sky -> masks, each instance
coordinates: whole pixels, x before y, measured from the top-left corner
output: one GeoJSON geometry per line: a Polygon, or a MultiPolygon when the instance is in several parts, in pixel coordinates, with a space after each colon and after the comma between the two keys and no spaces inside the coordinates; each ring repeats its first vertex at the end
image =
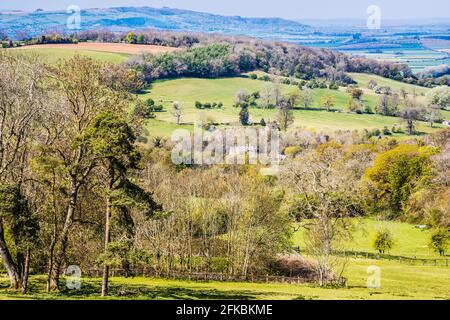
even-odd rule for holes
{"type": "Polygon", "coordinates": [[[381,9],[382,19],[406,19],[449,18],[450,23],[450,0],[444,0],[67,0],[1,0],[0,9],[10,10],[14,9],[31,11],[40,8],[47,10],[64,10],[70,5],[77,5],[81,8],[131,6],[167,7],[214,13],[224,15],[238,15],[248,17],[280,17],[290,19],[343,19],[348,18],[367,19],[366,9],[371,5],[378,5],[381,9]]]}

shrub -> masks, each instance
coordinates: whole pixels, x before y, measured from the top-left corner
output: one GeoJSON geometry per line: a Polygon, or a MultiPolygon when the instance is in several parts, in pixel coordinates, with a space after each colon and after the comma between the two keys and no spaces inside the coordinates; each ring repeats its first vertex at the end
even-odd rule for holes
{"type": "Polygon", "coordinates": [[[292,146],[290,147],[285,148],[284,153],[287,156],[294,157],[296,156],[304,150],[301,147],[297,146],[292,146]]]}
{"type": "MultiPolygon", "coordinates": [[[[270,265],[271,270],[276,274],[291,277],[299,277],[305,280],[309,281],[313,281],[317,278],[316,271],[316,267],[314,263],[306,259],[298,254],[289,254],[284,255],[278,255],[270,265]]],[[[332,274],[327,277],[332,278],[332,274]]]]}
{"type": "Polygon", "coordinates": [[[249,75],[249,78],[254,80],[258,79],[258,78],[257,74],[252,73],[252,74],[249,75]]]}

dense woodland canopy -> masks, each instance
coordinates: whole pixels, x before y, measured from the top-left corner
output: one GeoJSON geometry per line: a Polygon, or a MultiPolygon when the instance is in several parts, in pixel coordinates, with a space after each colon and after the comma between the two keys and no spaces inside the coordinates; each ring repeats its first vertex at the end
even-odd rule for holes
{"type": "MultiPolygon", "coordinates": [[[[44,64],[32,55],[0,51],[0,127],[0,255],[13,287],[26,293],[28,273],[47,273],[47,290],[61,289],[61,278],[66,266],[75,264],[84,269],[103,268],[102,295],[108,294],[109,267],[123,268],[131,275],[136,268],[148,268],[159,274],[172,271],[203,271],[235,275],[264,274],[303,275],[297,270],[287,270],[283,255],[292,252],[291,236],[298,227],[307,229],[307,249],[312,280],[324,284],[339,277],[339,262],[332,255],[342,241],[350,237],[358,217],[373,216],[428,224],[439,231],[450,228],[449,179],[450,130],[444,130],[421,139],[410,137],[400,142],[392,138],[377,139],[363,132],[340,131],[327,135],[298,129],[286,131],[296,97],[280,97],[278,104],[283,153],[286,157],[278,175],[268,176],[261,173],[262,165],[174,165],[170,159],[172,144],[161,138],[145,136],[143,117],[129,111],[130,106],[138,104],[135,93],[144,86],[143,80],[184,76],[213,77],[234,75],[258,69],[274,74],[309,80],[319,77],[345,84],[353,83],[345,72],[371,72],[398,80],[413,79],[408,67],[401,65],[375,62],[325,50],[312,50],[293,45],[266,42],[247,38],[230,38],[148,32],[140,40],[131,36],[130,41],[188,47],[187,50],[159,56],[143,56],[118,66],[79,56],[51,65],[44,64]]],[[[80,33],[79,39],[117,40],[115,33],[80,33]]],[[[435,104],[446,105],[448,96],[437,92],[429,97],[435,104]]],[[[416,118],[413,104],[404,117],[413,127],[416,118]]],[[[392,107],[392,95],[385,91],[387,109],[380,106],[381,113],[392,107]]],[[[324,98],[323,105],[331,109],[334,101],[324,98]]],[[[351,98],[357,101],[362,94],[354,91],[351,98]]],[[[246,110],[248,101],[242,99],[241,107],[246,110]]]]}

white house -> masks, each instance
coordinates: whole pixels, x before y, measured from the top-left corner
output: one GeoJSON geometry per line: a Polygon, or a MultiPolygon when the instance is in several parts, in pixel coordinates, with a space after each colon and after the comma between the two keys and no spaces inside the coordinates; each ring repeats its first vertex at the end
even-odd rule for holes
{"type": "Polygon", "coordinates": [[[450,126],[450,121],[449,120],[445,120],[441,123],[446,126],[450,126]]]}

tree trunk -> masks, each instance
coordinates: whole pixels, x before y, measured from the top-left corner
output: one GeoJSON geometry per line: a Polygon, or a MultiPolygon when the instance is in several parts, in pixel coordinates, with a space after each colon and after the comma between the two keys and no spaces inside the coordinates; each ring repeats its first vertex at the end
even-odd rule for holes
{"type": "MultiPolygon", "coordinates": [[[[114,181],[114,170],[111,164],[109,169],[110,175],[110,179],[108,187],[108,193],[106,199],[105,223],[105,238],[104,249],[105,255],[108,251],[108,247],[110,240],[110,228],[111,210],[112,206],[111,201],[111,192],[113,187],[114,181]]],[[[109,270],[109,266],[105,264],[103,270],[102,293],[101,292],[102,297],[107,296],[108,294],[109,270]]]]}
{"type": "Polygon", "coordinates": [[[59,290],[59,284],[61,268],[62,263],[65,256],[66,251],[68,244],[68,237],[69,231],[72,225],[75,212],[78,193],[78,189],[73,181],[72,183],[72,189],[69,204],[67,209],[66,218],[63,229],[61,234],[59,252],[56,257],[56,261],[52,274],[50,284],[50,291],[59,290]]]}
{"type": "Polygon", "coordinates": [[[29,275],[31,253],[29,247],[26,252],[25,259],[24,267],[23,271],[22,286],[22,294],[27,294],[28,287],[28,283],[29,275]]]}
{"type": "Polygon", "coordinates": [[[3,262],[8,274],[10,281],[10,288],[14,289],[18,289],[19,287],[20,276],[15,263],[7,246],[4,235],[3,223],[0,218],[0,256],[3,262]]]}
{"type": "Polygon", "coordinates": [[[55,248],[56,240],[57,239],[52,239],[49,250],[48,264],[47,277],[47,284],[46,291],[49,292],[51,291],[51,282],[53,270],[54,249],[55,248]]]}

